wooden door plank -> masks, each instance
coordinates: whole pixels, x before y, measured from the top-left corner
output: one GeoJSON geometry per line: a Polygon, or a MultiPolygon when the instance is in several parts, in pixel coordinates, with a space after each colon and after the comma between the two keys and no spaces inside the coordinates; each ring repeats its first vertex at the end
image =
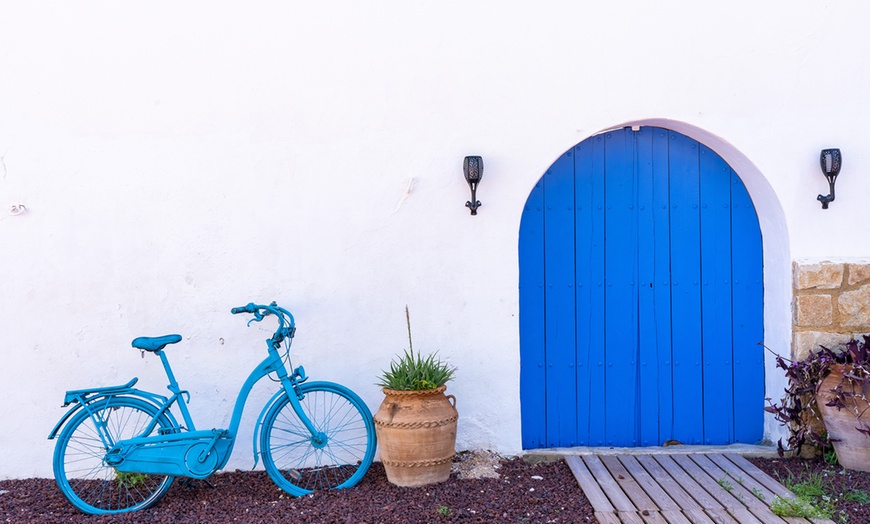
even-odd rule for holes
{"type": "Polygon", "coordinates": [[[660,510],[681,510],[680,505],[672,499],[660,485],[654,477],[647,472],[635,456],[629,455],[622,455],[617,457],[623,466],[631,476],[651,499],[656,508],[660,510]]]}
{"type": "Polygon", "coordinates": [[[656,236],[655,170],[653,142],[654,128],[642,127],[636,131],[631,131],[635,144],[635,160],[634,165],[637,187],[636,218],[638,253],[636,260],[638,292],[638,375],[638,437],[640,446],[657,446],[670,437],[660,438],[661,408],[672,404],[670,381],[661,385],[658,360],[660,350],[666,350],[670,354],[670,345],[660,348],[657,331],[671,331],[663,326],[669,326],[669,318],[657,318],[656,303],[655,273],[657,268],[656,252],[658,244],[666,244],[667,235],[664,240],[656,236]]]}
{"type": "Polygon", "coordinates": [[[764,400],[764,348],[757,343],[764,338],[763,317],[763,253],[761,232],[755,208],[745,186],[737,175],[732,170],[732,230],[739,233],[740,243],[734,243],[732,257],[732,293],[734,305],[733,321],[734,373],[735,386],[734,392],[735,442],[752,443],[761,439],[763,432],[764,400]]]}
{"type": "Polygon", "coordinates": [[[637,446],[639,442],[637,418],[638,387],[637,374],[638,330],[638,297],[637,274],[638,247],[637,214],[632,130],[626,128],[605,133],[605,238],[618,240],[605,242],[606,281],[605,286],[605,362],[606,378],[603,391],[606,405],[606,446],[637,446]]]}
{"type": "Polygon", "coordinates": [[[733,370],[731,267],[732,234],[730,190],[731,182],[731,169],[721,157],[703,144],[699,144],[700,223],[701,233],[701,328],[703,348],[701,366],[704,393],[703,398],[704,414],[703,423],[705,444],[728,444],[734,441],[733,370]]]}
{"type": "Polygon", "coordinates": [[[602,490],[607,496],[613,506],[617,511],[624,512],[631,512],[636,511],[636,508],[602,462],[598,456],[591,455],[583,457],[583,461],[598,483],[602,490]]]}
{"type": "Polygon", "coordinates": [[[584,493],[596,512],[614,512],[615,510],[610,501],[604,493],[596,480],[579,456],[567,456],[565,460],[578,482],[584,493]]]}
{"type": "Polygon", "coordinates": [[[674,438],[686,444],[703,444],[703,400],[701,310],[701,286],[700,217],[699,202],[700,196],[698,163],[698,142],[678,133],[671,132],[669,146],[670,175],[671,263],[671,296],[672,318],[679,321],[679,327],[672,330],[673,354],[674,438]]]}
{"type": "Polygon", "coordinates": [[[524,449],[533,449],[546,447],[545,357],[544,316],[544,237],[543,228],[544,216],[543,209],[544,203],[543,180],[539,180],[532,190],[526,202],[521,221],[518,249],[518,258],[520,275],[519,288],[521,317],[520,322],[520,346],[522,365],[520,369],[520,376],[522,443],[524,449]]]}
{"type": "Polygon", "coordinates": [[[604,416],[604,398],[600,393],[603,389],[605,371],[603,365],[604,331],[604,290],[601,284],[604,278],[603,221],[604,180],[603,173],[603,153],[598,157],[595,153],[595,140],[589,139],[574,147],[574,168],[575,172],[574,197],[574,230],[575,238],[574,247],[575,295],[576,299],[575,312],[577,361],[576,366],[578,446],[601,446],[604,441],[604,416]],[[590,440],[590,432],[599,437],[590,440]],[[597,167],[602,173],[596,172],[597,167]]]}
{"type": "Polygon", "coordinates": [[[575,239],[574,230],[574,160],[573,150],[567,152],[554,162],[544,177],[544,182],[545,310],[546,405],[547,447],[577,446],[577,420],[576,416],[577,392],[575,367],[576,359],[575,307],[574,282],[575,239]]]}
{"type": "Polygon", "coordinates": [[[673,456],[667,455],[655,456],[655,459],[684,490],[697,502],[699,506],[705,509],[723,509],[724,507],[720,502],[701,486],[675,461],[673,456]]]}
{"type": "Polygon", "coordinates": [[[757,481],[749,472],[745,471],[721,454],[708,454],[706,456],[732,478],[736,479],[739,483],[753,494],[757,498],[769,506],[777,495],[769,489],[763,484],[757,481]]]}
{"type": "Polygon", "coordinates": [[[631,500],[638,511],[655,511],[658,509],[656,505],[643,489],[637,481],[623,465],[617,456],[601,456],[602,461],[623,491],[631,500]]]}
{"type": "Polygon", "coordinates": [[[683,510],[695,508],[701,508],[697,501],[690,496],[680,485],[651,455],[637,455],[637,460],[674,502],[683,510]]]}
{"type": "Polygon", "coordinates": [[[658,423],[659,441],[654,445],[662,445],[665,441],[676,438],[674,431],[673,365],[671,325],[673,321],[671,309],[670,234],[669,171],[668,149],[669,135],[667,130],[660,128],[651,128],[653,136],[653,156],[651,160],[653,168],[653,218],[655,245],[650,257],[654,262],[654,277],[651,282],[654,302],[651,319],[645,319],[655,325],[649,327],[654,333],[657,356],[656,361],[658,369],[656,379],[659,389],[658,423]]]}
{"type": "MultiPolygon", "coordinates": [[[[588,331],[581,333],[588,339],[589,351],[588,361],[585,365],[589,368],[590,383],[589,389],[592,393],[584,400],[589,404],[587,425],[589,446],[604,446],[606,441],[607,411],[606,413],[605,384],[606,367],[605,362],[606,353],[605,334],[605,258],[604,254],[605,234],[604,222],[605,204],[605,142],[603,134],[589,139],[592,146],[592,157],[590,170],[591,186],[591,200],[587,204],[593,207],[592,237],[589,252],[580,255],[588,258],[588,274],[590,279],[586,285],[590,301],[589,309],[584,313],[588,316],[578,323],[578,327],[588,325],[588,331]]],[[[578,315],[582,315],[585,311],[578,311],[578,315]]]]}

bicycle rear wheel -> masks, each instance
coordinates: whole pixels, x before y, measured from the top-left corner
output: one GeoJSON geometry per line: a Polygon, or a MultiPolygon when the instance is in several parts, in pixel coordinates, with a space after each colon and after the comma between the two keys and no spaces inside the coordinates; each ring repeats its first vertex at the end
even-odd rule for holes
{"type": "Polygon", "coordinates": [[[68,500],[81,511],[92,514],[122,513],[148,508],[158,501],[169,489],[175,477],[170,476],[119,472],[102,460],[108,450],[100,436],[99,427],[109,439],[110,446],[120,440],[139,436],[157,435],[160,428],[171,428],[171,422],[163,414],[158,420],[158,424],[149,435],[142,434],[159,410],[148,402],[133,397],[117,397],[109,400],[100,400],[93,415],[82,409],[72,417],[59,436],[55,449],[53,467],[57,484],[68,500]]]}
{"type": "Polygon", "coordinates": [[[355,486],[370,467],[376,449],[376,440],[371,412],[357,395],[343,386],[326,381],[299,385],[301,408],[319,433],[313,436],[298,417],[287,395],[282,395],[272,406],[264,418],[260,438],[260,445],[266,471],[276,484],[289,493],[299,496],[321,489],[340,489],[355,486]]]}

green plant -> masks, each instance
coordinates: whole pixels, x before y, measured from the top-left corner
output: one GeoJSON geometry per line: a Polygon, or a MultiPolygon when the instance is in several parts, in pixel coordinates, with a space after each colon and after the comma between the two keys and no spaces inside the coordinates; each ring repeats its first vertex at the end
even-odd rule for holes
{"type": "Polygon", "coordinates": [[[451,367],[437,357],[437,353],[423,356],[418,352],[414,352],[412,343],[410,321],[407,305],[405,309],[409,343],[409,349],[404,351],[403,355],[395,360],[391,361],[390,369],[382,372],[381,380],[376,384],[381,387],[393,390],[406,391],[431,390],[442,386],[452,379],[456,369],[451,367]]]}
{"type": "Polygon", "coordinates": [[[717,482],[725,491],[730,492],[734,489],[734,487],[727,479],[723,477],[724,478],[720,478],[717,482]]]}
{"type": "Polygon", "coordinates": [[[822,473],[808,471],[799,479],[790,475],[782,484],[799,497],[814,499],[822,498],[827,495],[827,488],[829,484],[822,473]]]}
{"type": "Polygon", "coordinates": [[[452,514],[452,510],[447,506],[445,505],[441,505],[437,510],[437,514],[441,517],[449,518],[452,514]]]}
{"type": "Polygon", "coordinates": [[[121,472],[116,470],[116,481],[120,487],[128,489],[133,489],[141,487],[144,485],[149,477],[147,474],[139,473],[133,473],[121,472]]]}
{"type": "Polygon", "coordinates": [[[843,500],[850,502],[854,502],[865,505],[870,504],[870,496],[866,491],[860,490],[856,490],[845,493],[843,496],[843,500]]]}
{"type": "Polygon", "coordinates": [[[833,512],[831,507],[820,507],[811,499],[800,497],[786,499],[776,495],[770,506],[771,511],[778,516],[789,517],[820,518],[825,519],[829,519],[833,517],[833,512]]]}
{"type": "Polygon", "coordinates": [[[752,488],[752,492],[755,497],[764,502],[765,498],[765,497],[762,491],[758,488],[752,488]]]}
{"type": "MultiPolygon", "coordinates": [[[[825,405],[839,409],[847,408],[856,418],[858,431],[870,437],[870,426],[859,419],[865,410],[858,401],[866,396],[870,388],[870,336],[864,335],[860,341],[854,339],[848,342],[841,351],[835,351],[824,346],[800,360],[794,361],[776,355],[777,366],[785,371],[789,384],[779,404],[772,404],[768,398],[769,406],[764,409],[773,414],[777,420],[789,428],[790,434],[786,444],[799,455],[804,445],[809,445],[824,453],[826,458],[831,464],[833,450],[827,434],[821,430],[821,418],[816,402],[821,384],[835,366],[844,366],[845,370],[839,383],[830,391],[831,400],[825,405]]],[[[784,445],[780,438],[778,450],[781,457],[784,453],[784,445]]]]}

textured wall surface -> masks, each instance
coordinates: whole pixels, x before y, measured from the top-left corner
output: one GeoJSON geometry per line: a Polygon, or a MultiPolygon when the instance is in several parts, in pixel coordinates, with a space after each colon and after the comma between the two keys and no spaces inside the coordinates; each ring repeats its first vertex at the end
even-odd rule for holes
{"type": "MultiPolygon", "coordinates": [[[[737,2],[542,2],[514,8],[494,0],[281,2],[266,0],[236,4],[156,1],[145,4],[0,0],[0,391],[0,477],[49,476],[53,443],[46,440],[67,389],[125,382],[138,375],[141,387],[165,392],[160,363],[130,348],[133,337],[179,332],[185,340],[168,351],[182,386],[190,390],[199,427],[225,426],[238,388],[261,357],[269,326],[248,327],[228,309],[252,301],[278,300],[299,318],[293,359],[315,377],[347,383],[375,410],[381,400],[376,375],[407,345],[403,309],[410,306],[415,348],[436,350],[459,369],[449,391],[458,397],[458,447],[520,453],[520,426],[517,239],[522,209],[531,189],[552,162],[570,147],[606,129],[627,124],[655,124],[681,132],[711,147],[740,173],[756,206],[763,234],[765,274],[765,342],[774,349],[792,345],[792,261],[870,258],[865,200],[870,191],[866,122],[870,120],[870,36],[865,27],[870,5],[860,0],[737,2]],[[820,148],[840,147],[844,158],[835,202],[823,212],[815,195],[828,190],[817,163],[820,148]],[[486,166],[478,194],[483,205],[474,218],[463,205],[470,196],[460,169],[464,155],[482,155],[486,166]]],[[[815,295],[801,309],[806,321],[841,323],[863,314],[857,283],[826,305],[815,295]]],[[[250,401],[231,468],[251,467],[250,428],[274,384],[262,383],[250,401]]],[[[770,397],[782,390],[782,378],[768,358],[766,384],[770,397]]],[[[766,431],[775,441],[778,428],[768,417],[766,431]]]]}
{"type": "Polygon", "coordinates": [[[794,355],[800,359],[821,345],[834,349],[852,338],[870,332],[870,261],[856,260],[835,262],[828,261],[804,263],[800,261],[794,262],[794,355]]]}

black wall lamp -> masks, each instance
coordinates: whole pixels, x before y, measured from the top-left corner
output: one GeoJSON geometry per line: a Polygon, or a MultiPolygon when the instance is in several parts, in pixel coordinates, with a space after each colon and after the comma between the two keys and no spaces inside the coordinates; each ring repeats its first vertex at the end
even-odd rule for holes
{"type": "Polygon", "coordinates": [[[839,149],[825,149],[821,151],[820,160],[821,169],[829,184],[830,193],[827,195],[818,195],[817,200],[821,202],[823,209],[828,209],[829,203],[835,200],[835,182],[841,167],[841,154],[839,149]]]}
{"type": "Polygon", "coordinates": [[[477,208],[481,206],[481,202],[476,199],[476,191],[483,174],[483,161],[481,156],[465,156],[463,166],[464,176],[471,189],[471,200],[466,203],[466,207],[470,207],[471,215],[477,215],[477,208]]]}

